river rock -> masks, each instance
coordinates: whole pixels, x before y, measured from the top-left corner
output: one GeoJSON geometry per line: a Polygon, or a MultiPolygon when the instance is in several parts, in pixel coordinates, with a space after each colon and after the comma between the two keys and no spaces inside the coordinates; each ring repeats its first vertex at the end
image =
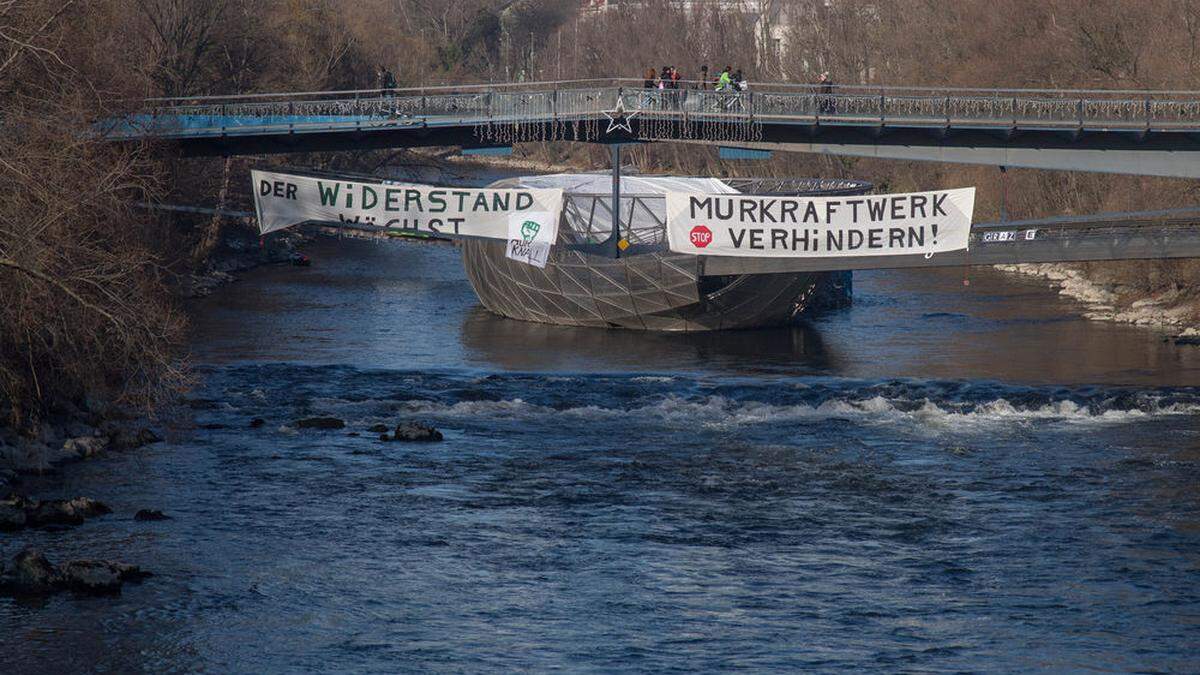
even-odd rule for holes
{"type": "Polygon", "coordinates": [[[82,592],[101,594],[118,592],[125,581],[139,581],[150,574],[133,565],[108,561],[92,560],[74,560],[60,566],[58,584],[63,587],[82,592]]]}
{"type": "Polygon", "coordinates": [[[84,497],[79,497],[74,499],[64,500],[30,501],[31,505],[26,508],[27,526],[81,525],[86,518],[112,513],[111,509],[103,503],[96,500],[84,497]]]}
{"type": "Polygon", "coordinates": [[[406,422],[397,426],[392,440],[404,442],[432,442],[444,440],[441,432],[432,426],[418,422],[406,422]]]}
{"type": "Polygon", "coordinates": [[[344,421],[338,418],[330,417],[313,417],[295,421],[295,427],[303,429],[341,429],[346,426],[344,421]]]}
{"type": "Polygon", "coordinates": [[[249,424],[250,428],[259,428],[265,425],[265,420],[260,417],[256,417],[251,420],[249,424]]]}
{"type": "Polygon", "coordinates": [[[0,531],[14,531],[26,527],[28,521],[27,510],[30,506],[30,500],[18,495],[10,495],[0,500],[0,531]]]}
{"type": "Polygon", "coordinates": [[[369,427],[368,431],[375,433],[385,433],[389,431],[389,427],[384,424],[376,424],[369,427]]]}
{"type": "Polygon", "coordinates": [[[124,582],[138,581],[152,575],[136,566],[118,562],[91,560],[75,560],[58,567],[54,566],[40,551],[27,547],[15,556],[11,567],[6,568],[0,562],[0,593],[8,595],[42,595],[68,589],[88,593],[117,593],[124,582]]]}
{"type": "Polygon", "coordinates": [[[58,571],[41,552],[31,548],[25,548],[14,557],[12,566],[8,568],[0,579],[0,590],[12,594],[46,594],[54,591],[62,581],[58,571]]]}
{"type": "Polygon", "coordinates": [[[171,519],[165,514],[160,510],[154,510],[144,509],[137,512],[134,517],[135,521],[159,521],[171,519]]]}
{"type": "Polygon", "coordinates": [[[114,440],[119,450],[129,450],[139,448],[151,444],[160,442],[164,439],[151,429],[144,427],[140,427],[135,431],[129,432],[127,429],[114,440]]]}
{"type": "Polygon", "coordinates": [[[107,438],[94,436],[80,436],[67,439],[62,446],[63,450],[80,458],[86,458],[91,457],[105,450],[108,446],[109,442],[107,438]]]}

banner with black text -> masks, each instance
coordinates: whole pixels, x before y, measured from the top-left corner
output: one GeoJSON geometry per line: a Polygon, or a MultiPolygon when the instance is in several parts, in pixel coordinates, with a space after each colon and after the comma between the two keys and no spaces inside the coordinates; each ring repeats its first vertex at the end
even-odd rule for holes
{"type": "Polygon", "coordinates": [[[455,237],[477,237],[516,241],[521,249],[517,258],[533,264],[543,263],[550,245],[556,241],[564,194],[563,189],[504,189],[448,188],[408,184],[396,184],[251,170],[260,233],[264,234],[305,222],[361,225],[455,237]]]}
{"type": "Polygon", "coordinates": [[[667,224],[669,248],[674,252],[702,255],[761,257],[830,257],[933,254],[967,249],[973,214],[975,188],[903,194],[826,197],[776,197],[727,194],[714,195],[674,192],[667,193],[667,224]]]}

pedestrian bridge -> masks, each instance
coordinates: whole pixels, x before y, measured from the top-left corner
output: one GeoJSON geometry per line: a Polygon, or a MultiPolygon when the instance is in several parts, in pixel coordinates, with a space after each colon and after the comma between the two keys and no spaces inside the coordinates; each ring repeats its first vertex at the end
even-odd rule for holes
{"type": "Polygon", "coordinates": [[[102,123],[102,133],[115,140],[159,139],[177,144],[192,157],[432,146],[459,146],[469,149],[506,148],[515,143],[562,140],[595,143],[684,142],[753,151],[788,151],[896,159],[1200,178],[1200,91],[1151,91],[836,87],[831,94],[807,85],[757,84],[745,92],[729,93],[696,88],[648,90],[632,79],[417,88],[391,91],[335,91],[151,100],[134,104],[129,115],[102,123]]]}

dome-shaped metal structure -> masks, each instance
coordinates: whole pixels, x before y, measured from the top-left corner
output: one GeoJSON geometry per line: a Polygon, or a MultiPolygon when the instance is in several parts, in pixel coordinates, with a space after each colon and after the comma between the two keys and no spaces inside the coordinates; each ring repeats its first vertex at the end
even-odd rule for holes
{"type": "Polygon", "coordinates": [[[611,258],[585,252],[571,246],[599,243],[611,235],[611,177],[608,173],[547,175],[511,178],[493,183],[491,187],[565,188],[566,194],[558,238],[545,269],[506,258],[504,241],[467,240],[462,243],[463,261],[470,282],[486,309],[508,318],[554,324],[667,331],[693,331],[752,328],[787,325],[814,307],[842,304],[850,298],[850,273],[799,273],[710,276],[704,274],[704,257],[666,251],[665,192],[672,191],[810,196],[854,195],[868,192],[872,186],[862,181],[815,179],[727,179],[650,176],[621,177],[621,236],[643,253],[611,258]]]}

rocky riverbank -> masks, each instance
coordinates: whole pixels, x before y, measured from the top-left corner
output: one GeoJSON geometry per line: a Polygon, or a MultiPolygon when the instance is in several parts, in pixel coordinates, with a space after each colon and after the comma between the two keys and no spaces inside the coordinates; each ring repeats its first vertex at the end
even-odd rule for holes
{"type": "Polygon", "coordinates": [[[1180,342],[1200,339],[1200,300],[1180,287],[1174,287],[1148,295],[1121,284],[1100,282],[1088,276],[1084,271],[1070,265],[1058,263],[999,265],[995,267],[1002,271],[1044,279],[1057,288],[1060,294],[1078,301],[1086,306],[1085,317],[1094,320],[1119,322],[1157,329],[1180,342]]]}
{"type": "Polygon", "coordinates": [[[161,435],[127,415],[112,412],[95,414],[75,409],[65,413],[60,413],[42,425],[35,436],[21,435],[8,428],[0,428],[0,495],[15,487],[23,474],[42,474],[54,472],[64,465],[83,460],[108,452],[124,452],[162,441],[161,435]]]}
{"type": "Polygon", "coordinates": [[[215,290],[236,280],[238,274],[264,265],[277,264],[307,265],[309,261],[299,250],[302,245],[311,239],[311,235],[295,230],[286,230],[274,233],[264,238],[258,236],[257,231],[248,221],[226,229],[221,241],[203,267],[178,278],[175,285],[176,292],[179,297],[190,299],[208,296],[215,290]]]}

